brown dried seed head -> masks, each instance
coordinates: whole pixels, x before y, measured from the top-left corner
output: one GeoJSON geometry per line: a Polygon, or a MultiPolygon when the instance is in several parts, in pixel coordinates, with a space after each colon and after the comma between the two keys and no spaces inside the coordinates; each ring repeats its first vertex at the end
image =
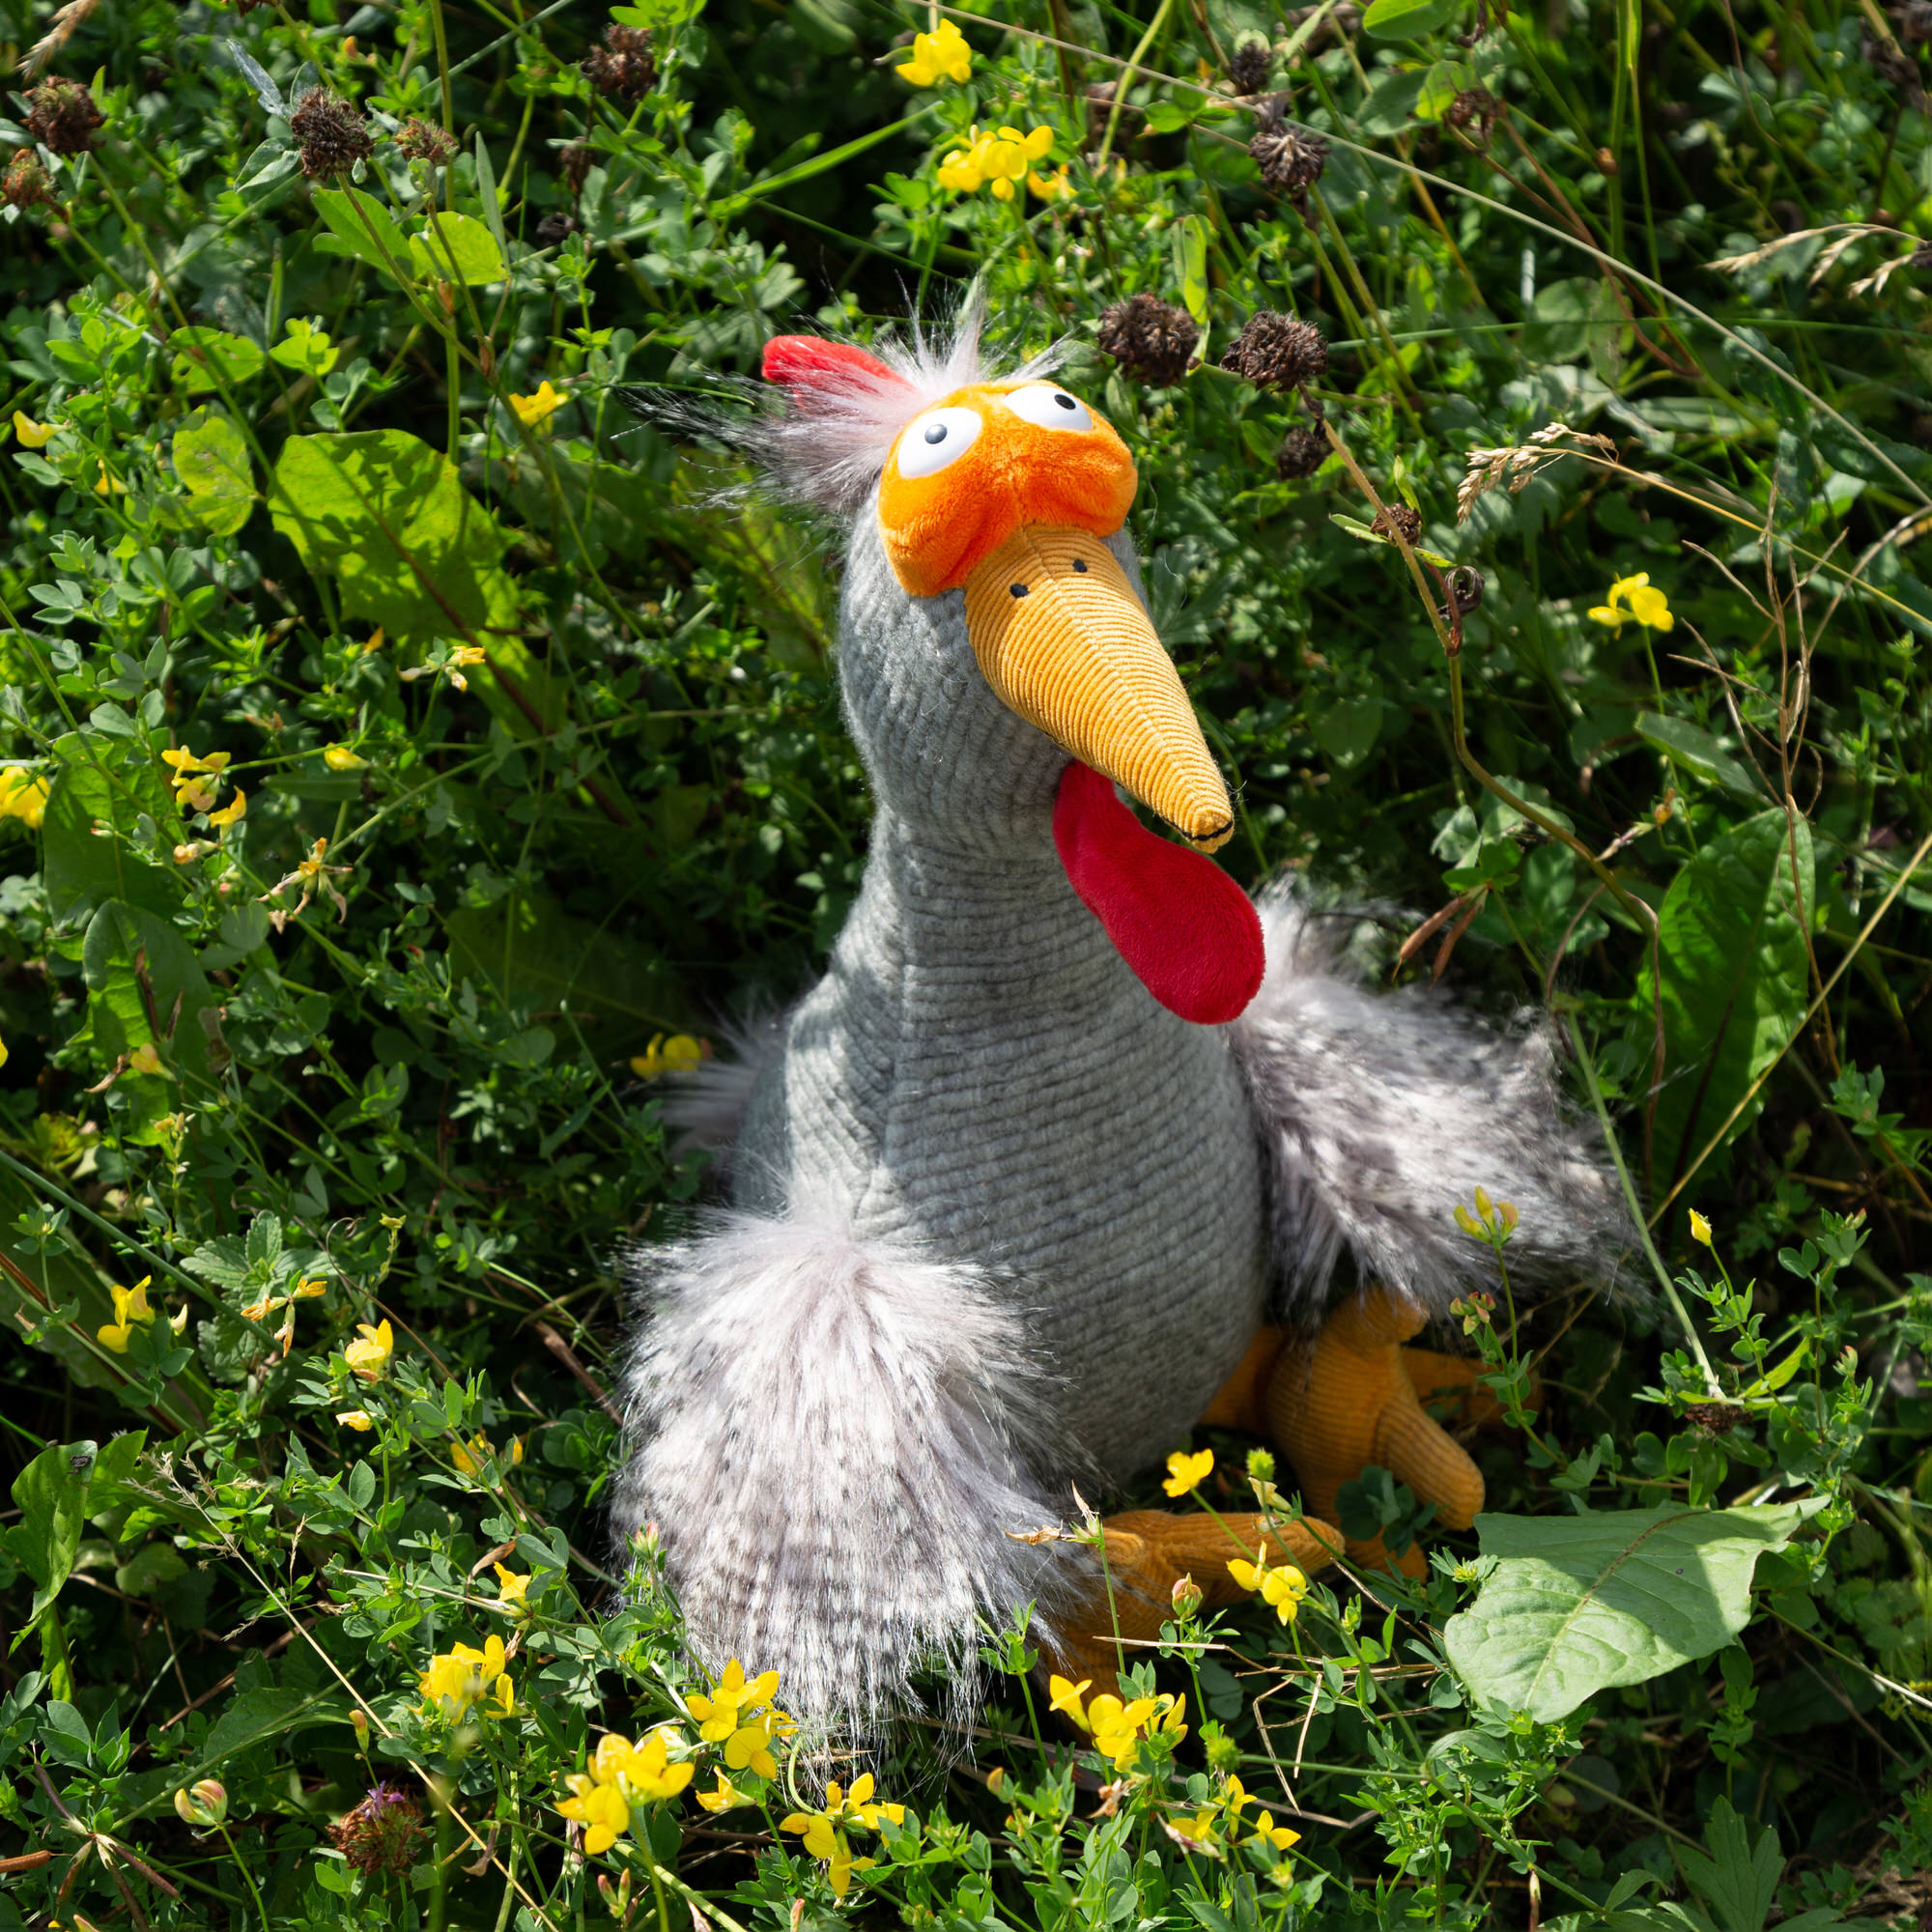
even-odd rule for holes
{"type": "Polygon", "coordinates": [[[1152,386],[1170,386],[1183,380],[1200,330],[1185,310],[1144,292],[1102,311],[1096,345],[1128,371],[1152,386]]]}
{"type": "Polygon", "coordinates": [[[1257,110],[1257,130],[1248,147],[1265,184],[1305,212],[1307,190],[1321,178],[1329,155],[1328,144],[1319,136],[1286,120],[1286,97],[1277,95],[1257,110]]]}
{"type": "Polygon", "coordinates": [[[1277,474],[1285,482],[1312,476],[1330,452],[1326,440],[1319,432],[1297,426],[1288,432],[1277,453],[1275,464],[1277,474]]]}
{"type": "Polygon", "coordinates": [[[93,151],[95,133],[103,124],[103,118],[87,88],[71,80],[52,76],[28,93],[29,111],[22,125],[31,137],[61,156],[75,156],[93,151]]]}
{"type": "Polygon", "coordinates": [[[38,158],[30,150],[18,150],[9,163],[0,181],[0,204],[23,210],[37,205],[59,206],[49,179],[38,158]]]}
{"type": "Polygon", "coordinates": [[[1396,503],[1387,505],[1378,512],[1371,525],[1372,531],[1386,537],[1399,536],[1411,547],[1420,542],[1423,526],[1419,513],[1406,504],[1396,503]]]}
{"type": "Polygon", "coordinates": [[[581,193],[594,159],[593,151],[587,143],[579,141],[570,143],[561,150],[558,158],[559,171],[562,179],[573,195],[581,193]]]}
{"type": "Polygon", "coordinates": [[[303,95],[290,117],[290,129],[300,145],[299,163],[303,176],[312,180],[326,179],[348,171],[374,153],[374,143],[360,113],[352,103],[317,86],[303,95]]]}
{"type": "Polygon", "coordinates": [[[1501,103],[1493,94],[1482,86],[1460,90],[1443,113],[1445,125],[1461,129],[1475,128],[1479,137],[1486,140],[1501,110],[1501,103]]]}
{"type": "Polygon", "coordinates": [[[1327,347],[1319,330],[1312,325],[1277,312],[1263,310],[1253,315],[1222,357],[1222,366],[1261,387],[1290,390],[1322,374],[1327,366],[1327,347]]]}
{"type": "Polygon", "coordinates": [[[436,166],[447,166],[457,156],[458,144],[453,135],[435,124],[412,117],[404,122],[396,136],[397,148],[407,158],[436,166]]]}
{"type": "Polygon", "coordinates": [[[649,32],[613,23],[606,28],[603,45],[592,49],[580,63],[581,70],[599,95],[634,101],[655,89],[659,70],[650,50],[649,32]]]}
{"type": "Polygon", "coordinates": [[[544,247],[556,246],[578,230],[580,224],[571,214],[560,211],[552,211],[538,222],[535,232],[537,242],[544,247]]]}
{"type": "Polygon", "coordinates": [[[1272,67],[1272,49],[1265,38],[1250,37],[1243,40],[1236,48],[1229,64],[1230,77],[1236,94],[1246,97],[1260,93],[1266,87],[1272,67]]]}

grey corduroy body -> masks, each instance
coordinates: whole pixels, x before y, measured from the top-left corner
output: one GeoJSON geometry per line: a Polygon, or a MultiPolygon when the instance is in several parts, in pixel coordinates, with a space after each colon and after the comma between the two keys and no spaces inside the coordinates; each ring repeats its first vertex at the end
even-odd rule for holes
{"type": "MultiPolygon", "coordinates": [[[[619,1524],[656,1520],[700,1654],[781,1670],[786,1702],[811,1719],[873,1719],[924,1652],[969,1657],[975,1618],[1033,1595],[1050,1611],[1065,1560],[1012,1537],[1067,1511],[1070,1474],[1121,1484],[1177,1445],[1236,1365],[1270,1307],[1317,1312],[1343,1252],[1436,1306],[1482,1270],[1448,1218],[1477,1180],[1522,1208],[1522,1277],[1604,1268],[1624,1233],[1614,1188],[1557,1106],[1547,1043],[1481,1029],[1428,996],[1377,1000],[1335,972],[1288,900],[1264,909],[1270,966],[1261,995],[1236,1027],[1194,1027],[1156,1005],[1072,890],[1053,844],[1053,803],[1067,754],[995,698],[974,658],[959,592],[915,600],[894,582],[870,513],[859,514],[851,543],[841,611],[840,672],[847,720],[872,781],[877,808],[865,884],[825,976],[770,1039],[728,1150],[734,1215],[645,1268],[653,1309],[629,1379],[639,1437],[619,1496],[619,1524]]],[[[1112,543],[1139,590],[1130,542],[1112,543]]]]}

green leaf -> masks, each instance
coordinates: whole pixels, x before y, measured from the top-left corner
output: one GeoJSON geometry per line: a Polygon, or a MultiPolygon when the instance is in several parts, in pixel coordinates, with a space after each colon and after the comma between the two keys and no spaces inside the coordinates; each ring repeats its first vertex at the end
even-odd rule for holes
{"type": "Polygon", "coordinates": [[[204,1774],[255,1746],[315,1723],[344,1721],[347,1709],[346,1700],[332,1692],[306,1692],[291,1687],[267,1686],[242,1692],[227,1705],[210,1728],[196,1768],[204,1774]]]}
{"type": "Polygon", "coordinates": [[[344,614],[370,619],[396,637],[452,637],[511,628],[517,613],[515,587],[499,563],[509,539],[493,516],[463,490],[454,468],[445,457],[405,431],[384,431],[290,437],[277,463],[270,503],[275,527],[290,538],[306,568],[337,577],[344,614]]]}
{"type": "Polygon", "coordinates": [[[1673,1845],[1672,1852],[1687,1885],[1713,1913],[1725,1932],[1761,1932],[1773,1907],[1785,1861],[1776,1833],[1768,1827],[1754,1829],[1721,1797],[1716,1801],[1704,1836],[1710,1855],[1673,1845]]]}
{"type": "Polygon", "coordinates": [[[1766,789],[1747,767],[1722,751],[1710,734],[1685,721],[1640,712],[1634,724],[1637,734],[1669,757],[1674,764],[1709,783],[1719,784],[1756,805],[1765,803],[1766,789]]]}
{"type": "MultiPolygon", "coordinates": [[[[1673,878],[1660,916],[1666,1079],[1658,1099],[1652,1156],[1652,1179],[1668,1186],[1793,1038],[1805,1009],[1807,961],[1803,929],[1794,907],[1794,885],[1808,917],[1815,900],[1810,827],[1800,817],[1793,832],[1782,810],[1771,810],[1708,842],[1673,878]]],[[[1646,1018],[1652,1009],[1653,979],[1647,963],[1640,978],[1636,1011],[1646,1018]]],[[[1762,1100],[1745,1109],[1731,1129],[1733,1137],[1753,1120],[1762,1100]]]]}
{"type": "Polygon", "coordinates": [[[1312,720],[1310,729],[1315,741],[1336,767],[1347,772],[1361,764],[1373,748],[1381,729],[1383,707],[1379,698],[1343,700],[1324,709],[1312,720]]]}
{"type": "Polygon", "coordinates": [[[89,1440],[74,1443],[50,1445],[29,1463],[12,1484],[12,1501],[21,1513],[20,1520],[5,1531],[6,1548],[37,1584],[31,1615],[34,1620],[56,1598],[71,1571],[86,1524],[85,1497],[99,1445],[89,1440]]]}
{"type": "Polygon", "coordinates": [[[1667,1505],[1648,1510],[1588,1514],[1569,1519],[1480,1515],[1475,1522],[1484,1554],[1499,1559],[1471,1608],[1450,1619],[1442,1634],[1449,1661],[1474,1698],[1553,1722],[1602,1689],[1638,1683],[1720,1649],[1747,1621],[1752,1569],[1761,1551],[1781,1548],[1826,1499],[1814,1498],[1789,1505],[1712,1511],[1667,1505]]]}
{"type": "Polygon", "coordinates": [[[331,372],[339,359],[340,352],[326,329],[302,318],[289,318],[286,327],[286,339],[269,352],[270,359],[282,366],[319,378],[331,372]]]}
{"type": "Polygon", "coordinates": [[[186,417],[173,439],[171,453],[175,469],[189,496],[189,514],[204,527],[216,534],[231,535],[240,531],[251,514],[256,496],[248,451],[241,431],[225,413],[203,407],[186,417]]]}
{"type": "Polygon", "coordinates": [[[1175,277],[1181,288],[1183,303],[1192,319],[1205,327],[1208,318],[1208,291],[1207,277],[1208,228],[1200,216],[1189,214],[1175,224],[1171,236],[1171,249],[1175,277]]]}
{"type": "Polygon", "coordinates": [[[1362,18],[1363,29],[1372,36],[1383,39],[1414,39],[1435,31],[1457,18],[1463,10],[1463,0],[1374,0],[1362,18]]]}
{"type": "Polygon", "coordinates": [[[200,1023],[201,1012],[215,1006],[215,997],[195,956],[179,930],[167,919],[122,901],[105,901],[88,925],[82,951],[83,973],[89,991],[88,1015],[97,1051],[108,1064],[146,1045],[154,1045],[166,1071],[154,1074],[123,1071],[120,1082],[134,1102],[133,1139],[151,1140],[156,1121],[180,1107],[182,1097],[205,1097],[213,1081],[209,1059],[210,1036],[200,1023]]]}
{"type": "Polygon", "coordinates": [[[385,209],[370,195],[355,188],[344,190],[317,188],[312,191],[312,199],[328,231],[315,242],[319,252],[348,256],[362,261],[403,286],[412,270],[409,243],[385,209]]]}
{"type": "MultiPolygon", "coordinates": [[[[567,1005],[599,1057],[614,1058],[642,1049],[652,1035],[691,1024],[691,1008],[671,973],[658,957],[563,911],[555,901],[540,895],[513,894],[487,908],[457,910],[445,920],[451,965],[461,978],[486,980],[507,998],[527,997],[548,1013],[567,1005]]],[[[557,1027],[568,1056],[577,1044],[567,1026],[557,1027]]]]}
{"type": "Polygon", "coordinates": [[[509,270],[493,234],[488,226],[467,215],[445,212],[435,214],[418,235],[411,238],[409,245],[412,264],[419,274],[429,279],[479,286],[507,280],[509,270]]]}
{"type": "Polygon", "coordinates": [[[191,327],[175,329],[168,338],[168,346],[175,354],[170,372],[174,383],[190,394],[204,393],[244,383],[260,373],[265,363],[264,351],[255,343],[243,337],[208,327],[191,327]]]}
{"type": "Polygon", "coordinates": [[[168,913],[180,905],[184,889],[176,874],[142,858],[128,843],[144,814],[157,819],[171,810],[164,769],[138,750],[106,745],[96,731],[68,733],[50,747],[57,765],[43,817],[43,885],[55,920],[71,922],[107,899],[119,899],[154,912],[168,913]],[[96,835],[96,825],[105,825],[122,836],[96,835]]]}

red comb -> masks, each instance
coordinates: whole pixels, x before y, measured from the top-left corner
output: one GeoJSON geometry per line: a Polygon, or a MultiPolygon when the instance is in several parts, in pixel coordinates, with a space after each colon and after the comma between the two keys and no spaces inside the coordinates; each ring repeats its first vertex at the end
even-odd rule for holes
{"type": "Polygon", "coordinates": [[[842,387],[857,374],[897,384],[901,379],[882,361],[853,346],[814,336],[787,335],[770,339],[763,349],[762,371],[764,378],[797,394],[842,387]]]}

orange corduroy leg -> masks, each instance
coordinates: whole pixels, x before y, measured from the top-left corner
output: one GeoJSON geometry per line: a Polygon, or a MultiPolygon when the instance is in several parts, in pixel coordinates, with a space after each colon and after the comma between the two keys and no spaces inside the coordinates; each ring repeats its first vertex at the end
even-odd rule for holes
{"type": "Polygon", "coordinates": [[[1112,1592],[1111,1610],[1105,1583],[1096,1586],[1066,1623],[1045,1657],[1050,1668],[1075,1681],[1090,1680],[1094,1692],[1119,1692],[1117,1669],[1122,1656],[1129,1666],[1145,1658],[1145,1643],[1158,1636],[1162,1624],[1173,1621],[1172,1590],[1182,1576],[1191,1577],[1208,1606],[1234,1604],[1247,1595],[1229,1573],[1228,1562],[1264,1551],[1269,1567],[1291,1561],[1308,1575],[1324,1568],[1343,1548],[1341,1535],[1324,1523],[1312,1521],[1270,1528],[1259,1514],[1220,1515],[1146,1510],[1122,1513],[1104,1520],[1108,1577],[1112,1592]]]}
{"type": "MultiPolygon", "coordinates": [[[[1416,1376],[1429,1393],[1455,1396],[1467,1406],[1470,1420],[1482,1420],[1481,1405],[1493,1402],[1472,1384],[1475,1368],[1451,1358],[1399,1346],[1419,1330],[1427,1318],[1418,1306],[1379,1287],[1362,1289],[1330,1318],[1311,1342],[1283,1348],[1267,1378],[1264,1400],[1266,1429],[1294,1465],[1305,1508],[1332,1521],[1338,1490],[1369,1464],[1380,1465],[1436,1508],[1438,1520],[1449,1527],[1467,1528],[1483,1505],[1484,1480],[1466,1453],[1424,1411],[1416,1376]]],[[[1350,1560],[1365,1568],[1394,1567],[1410,1576],[1422,1575],[1425,1561],[1414,1545],[1399,1559],[1390,1559],[1378,1537],[1347,1545],[1350,1560]]]]}

